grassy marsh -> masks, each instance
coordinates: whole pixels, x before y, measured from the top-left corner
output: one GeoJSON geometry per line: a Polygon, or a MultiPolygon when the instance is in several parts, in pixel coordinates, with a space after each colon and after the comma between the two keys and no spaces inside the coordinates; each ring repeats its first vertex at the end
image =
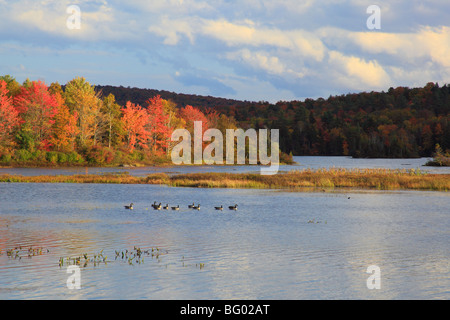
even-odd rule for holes
{"type": "Polygon", "coordinates": [[[159,184],[177,187],[220,188],[284,189],[303,191],[307,189],[317,189],[321,190],[339,188],[390,190],[427,190],[446,191],[450,190],[450,174],[432,174],[424,173],[417,169],[401,170],[379,169],[350,169],[332,168],[313,170],[309,169],[301,170],[294,170],[273,175],[263,175],[251,173],[203,173],[179,174],[170,176],[165,173],[157,173],[142,177],[133,176],[128,174],[82,174],[74,175],[38,176],[0,175],[0,182],[35,183],[95,183],[134,184],[159,184]]]}

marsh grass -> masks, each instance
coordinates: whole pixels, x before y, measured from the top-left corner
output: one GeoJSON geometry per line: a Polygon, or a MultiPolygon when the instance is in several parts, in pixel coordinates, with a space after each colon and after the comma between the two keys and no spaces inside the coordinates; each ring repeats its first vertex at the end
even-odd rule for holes
{"type": "Polygon", "coordinates": [[[450,189],[450,175],[438,174],[426,174],[417,169],[405,170],[373,169],[350,169],[331,168],[333,169],[303,170],[293,170],[286,173],[280,173],[276,175],[243,174],[221,173],[200,173],[179,175],[171,177],[168,184],[174,186],[201,187],[244,188],[296,189],[315,188],[323,189],[338,188],[354,188],[388,190],[404,189],[427,190],[435,190],[446,191],[450,189]]]}
{"type": "Polygon", "coordinates": [[[403,170],[379,169],[352,169],[332,168],[314,170],[308,169],[291,171],[274,175],[264,175],[248,173],[203,173],[181,174],[170,176],[165,173],[159,173],[151,174],[145,177],[138,177],[125,174],[79,175],[67,176],[63,175],[55,176],[32,176],[0,175],[0,182],[45,183],[103,183],[126,184],[161,184],[176,187],[221,188],[283,189],[303,191],[313,189],[326,190],[340,188],[391,190],[407,189],[412,190],[429,190],[446,191],[450,190],[450,174],[429,174],[416,169],[403,170]]]}

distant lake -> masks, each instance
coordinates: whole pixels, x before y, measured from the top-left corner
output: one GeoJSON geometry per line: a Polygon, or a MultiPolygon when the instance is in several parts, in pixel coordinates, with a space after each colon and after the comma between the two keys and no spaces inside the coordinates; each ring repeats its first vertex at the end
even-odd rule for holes
{"type": "MultiPolygon", "coordinates": [[[[205,165],[201,166],[187,165],[182,165],[178,166],[170,166],[160,167],[156,166],[150,167],[125,167],[103,168],[90,167],[64,168],[0,168],[0,174],[17,174],[25,176],[30,175],[57,175],[61,174],[65,175],[90,173],[94,174],[110,172],[127,172],[132,175],[141,176],[158,172],[165,172],[169,174],[206,172],[225,172],[238,173],[251,172],[260,173],[259,166],[251,165],[205,165]]],[[[344,168],[348,169],[355,168],[376,168],[399,169],[419,169],[424,172],[443,174],[443,173],[450,174],[450,167],[433,167],[423,166],[432,158],[396,159],[373,159],[341,157],[301,156],[303,157],[294,157],[295,164],[291,165],[280,165],[279,172],[294,170],[300,170],[309,168],[313,169],[326,168],[344,168]]]]}
{"type": "MultiPolygon", "coordinates": [[[[181,188],[151,185],[0,183],[0,299],[443,299],[450,300],[450,197],[448,192],[409,191],[293,192],[278,190],[181,188]],[[80,257],[81,290],[67,289],[67,263],[59,265],[60,257],[80,257]],[[381,272],[381,289],[367,288],[368,266],[377,266],[381,272]],[[122,258],[122,254],[132,252],[135,247],[147,252],[139,262],[122,258]],[[153,201],[172,206],[180,205],[180,211],[151,209],[153,201]],[[84,262],[83,253],[91,259],[101,253],[106,262],[96,260],[84,262]],[[201,205],[200,211],[187,209],[194,202],[201,205]],[[129,202],[134,202],[134,210],[123,209],[129,202]],[[238,204],[238,211],[228,210],[228,206],[238,204]],[[216,211],[213,206],[225,206],[224,211],[216,211]]],[[[308,157],[295,157],[299,164],[288,168],[359,167],[418,168],[426,159],[393,160],[308,157]]],[[[0,171],[18,170],[22,174],[45,174],[63,169],[1,169],[0,171]]],[[[122,168],[131,174],[146,175],[154,168],[122,168]]],[[[249,166],[223,167],[213,169],[244,172],[249,166]]],[[[192,172],[213,171],[208,167],[189,167],[192,172]]],[[[161,169],[184,173],[185,167],[161,169]]]]}

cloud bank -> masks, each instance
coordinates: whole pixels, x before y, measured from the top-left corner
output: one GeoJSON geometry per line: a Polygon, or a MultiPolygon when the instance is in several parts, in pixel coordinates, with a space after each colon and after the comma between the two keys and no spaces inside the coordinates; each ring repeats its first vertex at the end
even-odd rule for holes
{"type": "Polygon", "coordinates": [[[81,28],[77,30],[67,28],[67,7],[75,3],[68,1],[36,1],[26,0],[10,1],[0,0],[0,74],[11,74],[20,80],[27,78],[65,82],[81,74],[93,83],[143,87],[248,100],[262,100],[275,101],[344,94],[350,92],[387,90],[390,86],[424,86],[428,81],[448,83],[450,78],[450,3],[438,0],[420,1],[399,0],[394,3],[380,5],[381,30],[369,30],[365,24],[369,16],[366,11],[372,1],[356,0],[301,1],[287,0],[280,1],[246,0],[235,2],[222,0],[214,1],[186,0],[77,1],[81,14],[81,28]]]}

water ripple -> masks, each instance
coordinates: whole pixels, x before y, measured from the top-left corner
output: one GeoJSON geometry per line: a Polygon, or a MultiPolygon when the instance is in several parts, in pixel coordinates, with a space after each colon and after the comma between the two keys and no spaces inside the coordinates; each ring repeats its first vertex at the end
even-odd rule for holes
{"type": "Polygon", "coordinates": [[[372,192],[352,194],[350,203],[344,194],[296,193],[267,190],[234,190],[183,188],[135,185],[67,185],[10,184],[1,186],[0,244],[0,299],[206,299],[399,299],[416,298],[449,299],[449,268],[450,254],[448,239],[450,227],[447,210],[450,205],[450,198],[447,193],[397,192],[372,192]],[[67,285],[67,265],[60,266],[58,259],[86,255],[90,257],[101,252],[107,257],[107,263],[80,264],[82,290],[68,290],[67,285]],[[115,252],[130,251],[137,247],[146,250],[156,250],[161,254],[145,256],[143,262],[130,264],[124,259],[116,258],[115,252]],[[371,291],[366,288],[367,268],[371,265],[379,265],[382,273],[382,291],[371,291]],[[183,206],[179,212],[148,209],[153,201],[183,206]],[[213,206],[239,203],[239,211],[215,211],[213,206]],[[41,255],[28,257],[25,251],[30,247],[48,249],[41,255]],[[21,259],[7,257],[6,251],[23,247],[21,259]],[[131,212],[122,208],[131,198],[137,208],[131,212]],[[188,210],[187,203],[202,203],[201,211],[188,210]]]}

